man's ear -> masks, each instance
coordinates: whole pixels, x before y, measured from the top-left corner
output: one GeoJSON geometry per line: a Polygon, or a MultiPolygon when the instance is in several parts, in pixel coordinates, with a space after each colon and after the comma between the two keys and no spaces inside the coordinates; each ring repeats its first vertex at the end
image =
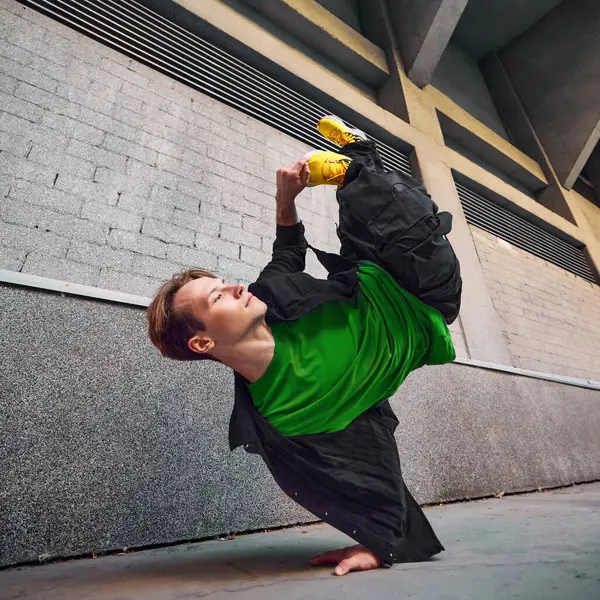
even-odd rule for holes
{"type": "Polygon", "coordinates": [[[188,347],[194,352],[201,354],[206,354],[211,351],[214,347],[214,341],[210,337],[199,335],[194,335],[188,342],[188,347]]]}

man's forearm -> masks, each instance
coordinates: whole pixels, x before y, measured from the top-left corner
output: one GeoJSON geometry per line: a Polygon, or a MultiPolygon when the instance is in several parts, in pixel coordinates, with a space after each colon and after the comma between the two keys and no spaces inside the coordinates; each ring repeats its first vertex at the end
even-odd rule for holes
{"type": "Polygon", "coordinates": [[[292,226],[298,223],[299,219],[295,202],[295,198],[291,200],[285,198],[279,191],[276,196],[276,223],[280,226],[292,226]]]}

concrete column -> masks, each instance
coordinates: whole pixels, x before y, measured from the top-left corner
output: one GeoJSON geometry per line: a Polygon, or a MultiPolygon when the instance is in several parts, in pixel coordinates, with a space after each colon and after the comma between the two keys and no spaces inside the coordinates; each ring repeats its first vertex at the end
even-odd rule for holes
{"type": "Polygon", "coordinates": [[[450,168],[439,160],[428,147],[415,148],[413,159],[413,172],[425,185],[429,193],[441,210],[447,210],[453,214],[453,228],[449,238],[460,261],[463,284],[462,304],[460,318],[470,358],[493,363],[508,365],[513,364],[504,339],[501,323],[488,290],[469,226],[464,215],[450,168]]]}
{"type": "Polygon", "coordinates": [[[463,211],[450,168],[440,160],[440,145],[444,145],[444,139],[434,106],[422,98],[423,93],[404,74],[396,38],[389,15],[389,7],[384,0],[369,0],[369,11],[361,1],[361,22],[364,34],[387,52],[390,78],[379,94],[379,101],[382,107],[407,121],[424,135],[411,154],[411,164],[414,176],[424,183],[430,195],[440,208],[453,213],[453,229],[450,238],[461,263],[463,283],[463,297],[460,318],[469,356],[474,359],[501,364],[512,364],[503,336],[501,324],[488,291],[473,239],[463,211]]]}
{"type": "Polygon", "coordinates": [[[499,56],[526,111],[538,137],[562,185],[570,190],[600,137],[600,58],[600,3],[596,0],[571,0],[561,4],[512,43],[499,52],[499,56]]]}
{"type": "Polygon", "coordinates": [[[432,75],[445,49],[467,3],[467,0],[390,0],[389,5],[392,24],[398,41],[406,72],[409,78],[419,87],[423,87],[429,83],[432,75]]]}

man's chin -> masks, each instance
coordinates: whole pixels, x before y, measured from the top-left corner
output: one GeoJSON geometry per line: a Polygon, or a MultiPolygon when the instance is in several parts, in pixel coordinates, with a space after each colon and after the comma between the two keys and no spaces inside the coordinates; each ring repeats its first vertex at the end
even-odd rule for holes
{"type": "Polygon", "coordinates": [[[267,308],[265,304],[263,311],[261,306],[258,310],[253,310],[252,328],[261,326],[265,324],[265,317],[267,312],[267,308]]]}
{"type": "Polygon", "coordinates": [[[254,296],[249,304],[249,305],[256,314],[259,314],[264,317],[266,315],[268,308],[266,304],[261,300],[255,296],[254,296]]]}

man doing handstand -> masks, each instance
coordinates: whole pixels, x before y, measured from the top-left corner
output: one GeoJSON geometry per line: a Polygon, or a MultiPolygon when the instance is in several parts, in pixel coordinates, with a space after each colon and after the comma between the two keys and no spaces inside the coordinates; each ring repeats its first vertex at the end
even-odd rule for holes
{"type": "Polygon", "coordinates": [[[319,120],[318,131],[341,147],[341,153],[316,152],[277,172],[276,216],[277,226],[272,259],[249,288],[227,282],[206,271],[194,269],[175,275],[160,288],[148,310],[149,336],[165,357],[182,360],[214,359],[234,369],[235,402],[230,424],[230,449],[243,445],[246,451],[259,454],[284,492],[311,512],[353,538],[359,544],[313,558],[312,564],[337,563],[336,574],[387,566],[396,562],[424,560],[444,549],[403,481],[394,433],[398,422],[387,400],[412,371],[424,365],[442,364],[454,360],[455,352],[447,325],[458,316],[462,283],[458,261],[446,236],[451,230],[451,214],[439,211],[420,183],[398,171],[385,171],[375,146],[362,132],[348,128],[339,118],[329,116],[319,120]],[[294,200],[307,185],[337,185],[338,189],[340,254],[329,254],[312,248],[329,273],[325,281],[304,273],[307,244],[294,200]]]}

